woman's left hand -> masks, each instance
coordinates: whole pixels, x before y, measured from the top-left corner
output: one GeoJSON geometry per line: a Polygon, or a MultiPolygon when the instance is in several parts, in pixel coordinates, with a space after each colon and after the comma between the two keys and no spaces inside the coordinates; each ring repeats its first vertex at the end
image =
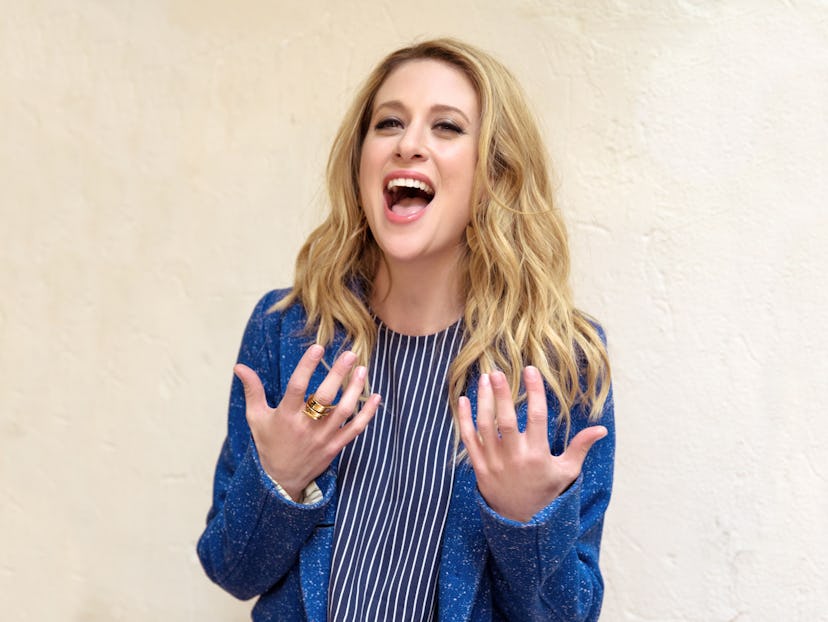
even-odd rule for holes
{"type": "Polygon", "coordinates": [[[552,455],[547,435],[548,417],[545,387],[538,370],[532,366],[524,368],[524,381],[527,393],[527,421],[525,433],[519,431],[514,405],[506,376],[500,371],[481,375],[478,388],[477,431],[471,417],[471,404],[467,397],[460,397],[459,408],[460,433],[475,472],[480,493],[492,509],[503,517],[520,522],[527,522],[568,488],[578,477],[587,454],[593,444],[608,434],[604,426],[591,426],[578,433],[569,443],[564,453],[558,456],[552,455]]]}

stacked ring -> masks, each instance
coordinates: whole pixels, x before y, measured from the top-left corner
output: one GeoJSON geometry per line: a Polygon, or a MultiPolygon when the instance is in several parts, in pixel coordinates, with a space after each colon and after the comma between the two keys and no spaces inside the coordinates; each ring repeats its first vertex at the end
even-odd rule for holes
{"type": "Polygon", "coordinates": [[[335,409],[336,405],[327,405],[320,402],[315,399],[315,394],[311,394],[308,398],[302,410],[303,413],[314,420],[318,420],[328,415],[331,411],[335,409]]]}

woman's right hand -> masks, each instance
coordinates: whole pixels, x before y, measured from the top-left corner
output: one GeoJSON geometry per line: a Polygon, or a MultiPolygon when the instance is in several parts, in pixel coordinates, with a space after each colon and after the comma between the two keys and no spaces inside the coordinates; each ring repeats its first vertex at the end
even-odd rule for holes
{"type": "MultiPolygon", "coordinates": [[[[261,381],[253,369],[238,363],[233,370],[243,385],[246,403],[246,416],[263,468],[294,500],[299,500],[305,487],[326,470],[336,455],[365,428],[373,417],[380,402],[379,394],[372,394],[355,416],[344,425],[355,411],[366,381],[366,368],[360,365],[354,370],[338,404],[326,417],[315,421],[302,412],[310,379],[325,351],[320,345],[314,344],[305,352],[290,378],[283,398],[275,409],[269,407],[261,381]]],[[[324,380],[315,391],[315,399],[322,404],[331,404],[356,360],[355,353],[348,351],[340,355],[324,380]]]]}

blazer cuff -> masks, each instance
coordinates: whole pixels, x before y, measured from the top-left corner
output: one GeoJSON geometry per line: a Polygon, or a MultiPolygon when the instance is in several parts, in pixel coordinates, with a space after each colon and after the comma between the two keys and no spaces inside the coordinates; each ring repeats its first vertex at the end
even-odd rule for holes
{"type": "MultiPolygon", "coordinates": [[[[312,505],[321,500],[323,496],[321,491],[315,481],[313,481],[303,489],[302,496],[298,503],[305,505],[312,505]]],[[[276,488],[276,489],[286,500],[293,501],[292,497],[288,494],[280,484],[265,471],[265,473],[276,488]]]]}
{"type": "Polygon", "coordinates": [[[328,494],[325,494],[316,481],[312,481],[303,491],[303,497],[300,502],[294,501],[281,485],[266,472],[261,463],[255,444],[251,436],[248,452],[249,456],[255,465],[260,485],[265,488],[269,495],[277,497],[280,503],[282,502],[295,509],[304,508],[317,509],[332,498],[332,487],[328,487],[328,494]]]}
{"type": "Polygon", "coordinates": [[[482,517],[483,530],[496,563],[502,568],[511,568],[519,572],[514,576],[535,577],[542,583],[549,576],[554,573],[576,544],[580,530],[580,501],[583,479],[582,473],[566,491],[537,513],[526,523],[509,519],[498,514],[488,505],[477,489],[476,494],[482,517]]]}

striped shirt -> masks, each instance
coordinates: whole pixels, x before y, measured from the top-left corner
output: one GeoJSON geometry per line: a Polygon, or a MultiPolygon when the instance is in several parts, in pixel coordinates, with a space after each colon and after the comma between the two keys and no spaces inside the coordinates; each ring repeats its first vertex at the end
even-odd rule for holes
{"type": "Polygon", "coordinates": [[[339,492],[328,599],[328,618],[333,622],[376,620],[389,621],[414,621],[433,620],[436,608],[436,588],[441,542],[452,489],[454,470],[454,445],[453,426],[447,396],[447,369],[462,344],[462,320],[438,333],[419,337],[397,334],[379,321],[377,340],[370,367],[371,390],[382,395],[383,402],[370,425],[341,454],[338,475],[339,492]]]}

